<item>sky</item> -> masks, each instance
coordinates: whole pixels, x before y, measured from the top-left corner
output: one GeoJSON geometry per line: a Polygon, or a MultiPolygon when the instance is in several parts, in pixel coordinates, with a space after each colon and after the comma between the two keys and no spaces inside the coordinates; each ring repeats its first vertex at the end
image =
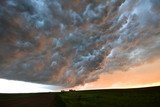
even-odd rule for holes
{"type": "Polygon", "coordinates": [[[49,85],[40,84],[25,82],[21,81],[9,80],[4,79],[0,79],[0,83],[1,85],[0,89],[0,93],[32,93],[47,92],[59,92],[62,87],[49,85]],[[53,89],[50,89],[51,88],[53,89]]]}
{"type": "Polygon", "coordinates": [[[126,72],[126,71],[124,72],[120,71],[116,71],[110,74],[108,73],[100,75],[99,79],[97,81],[90,83],[86,84],[83,86],[74,87],[75,90],[81,90],[98,89],[115,89],[132,88],[148,87],[155,86],[159,86],[160,84],[160,60],[159,60],[157,61],[156,61],[144,64],[140,66],[132,68],[126,72]]]}
{"type": "Polygon", "coordinates": [[[0,83],[1,85],[0,89],[0,93],[28,93],[47,92],[59,92],[62,90],[66,90],[66,91],[71,89],[78,90],[82,90],[101,89],[114,89],[133,88],[139,88],[144,87],[159,86],[160,84],[160,68],[159,63],[160,65],[160,60],[156,61],[155,61],[141,65],[142,66],[135,67],[129,70],[124,72],[120,71],[116,71],[112,73],[108,73],[100,75],[99,79],[97,81],[74,87],[70,88],[66,88],[58,86],[50,85],[39,84],[26,82],[12,80],[0,79],[0,83]]]}
{"type": "Polygon", "coordinates": [[[12,79],[14,84],[28,84],[32,83],[38,87],[37,93],[39,89],[44,89],[54,90],[54,86],[62,87],[66,89],[71,88],[79,89],[112,88],[135,87],[159,85],[160,80],[159,76],[160,54],[160,0],[4,0],[0,2],[0,79],[1,83],[5,83],[9,85],[12,79]],[[49,86],[51,88],[46,87],[45,85],[49,86]],[[42,87],[39,86],[43,83],[42,87]]]}

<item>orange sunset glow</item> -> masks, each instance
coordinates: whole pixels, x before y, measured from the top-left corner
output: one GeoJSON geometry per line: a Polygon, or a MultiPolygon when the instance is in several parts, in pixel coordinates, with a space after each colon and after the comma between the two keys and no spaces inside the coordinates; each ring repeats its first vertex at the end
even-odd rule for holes
{"type": "Polygon", "coordinates": [[[88,89],[106,89],[115,88],[113,89],[120,88],[135,88],[142,87],[159,86],[160,84],[160,60],[158,60],[153,62],[147,63],[146,63],[143,65],[138,66],[130,69],[131,70],[125,71],[116,71],[112,73],[101,74],[98,80],[94,82],[86,84],[83,86],[74,87],[76,88],[74,89],[79,89],[83,90],[88,89]]]}

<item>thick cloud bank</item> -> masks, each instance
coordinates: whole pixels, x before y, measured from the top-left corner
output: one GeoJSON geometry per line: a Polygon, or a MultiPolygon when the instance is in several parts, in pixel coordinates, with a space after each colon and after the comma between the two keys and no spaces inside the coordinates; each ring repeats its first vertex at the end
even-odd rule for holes
{"type": "Polygon", "coordinates": [[[55,84],[68,87],[83,84],[97,80],[100,74],[106,72],[111,72],[117,70],[127,70],[132,67],[139,65],[147,61],[160,58],[160,0],[2,0],[0,3],[0,78],[12,79],[19,80],[50,84],[55,84]]]}

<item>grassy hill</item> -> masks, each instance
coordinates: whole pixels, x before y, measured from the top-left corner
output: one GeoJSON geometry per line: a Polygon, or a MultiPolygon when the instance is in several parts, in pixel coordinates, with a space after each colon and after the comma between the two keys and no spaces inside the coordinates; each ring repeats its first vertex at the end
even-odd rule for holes
{"type": "Polygon", "coordinates": [[[130,89],[118,89],[102,90],[98,90],[78,91],[62,92],[58,93],[47,93],[27,94],[0,94],[0,107],[160,107],[160,87],[152,87],[148,88],[130,89]]]}

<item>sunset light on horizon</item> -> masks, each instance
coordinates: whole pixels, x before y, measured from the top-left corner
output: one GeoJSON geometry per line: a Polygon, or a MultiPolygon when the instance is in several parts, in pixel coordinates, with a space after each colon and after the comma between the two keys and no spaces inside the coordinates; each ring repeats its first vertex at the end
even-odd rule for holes
{"type": "Polygon", "coordinates": [[[66,90],[66,91],[71,89],[78,90],[86,90],[105,89],[123,89],[136,88],[151,87],[156,86],[160,86],[160,68],[159,63],[160,65],[160,60],[156,61],[153,61],[149,63],[144,64],[133,68],[128,71],[116,71],[112,73],[108,73],[100,75],[100,77],[97,81],[74,87],[68,88],[64,88],[64,87],[48,85],[40,84],[25,82],[9,80],[10,81],[0,79],[0,83],[1,85],[0,89],[0,93],[27,93],[46,92],[59,92],[62,90],[66,90]]]}
{"type": "Polygon", "coordinates": [[[82,90],[99,89],[118,89],[135,88],[149,87],[156,86],[160,86],[160,60],[156,61],[153,61],[149,63],[144,64],[139,66],[134,67],[127,71],[117,71],[110,73],[102,74],[97,81],[90,83],[85,84],[85,85],[75,87],[72,89],[78,90],[82,90]]]}

